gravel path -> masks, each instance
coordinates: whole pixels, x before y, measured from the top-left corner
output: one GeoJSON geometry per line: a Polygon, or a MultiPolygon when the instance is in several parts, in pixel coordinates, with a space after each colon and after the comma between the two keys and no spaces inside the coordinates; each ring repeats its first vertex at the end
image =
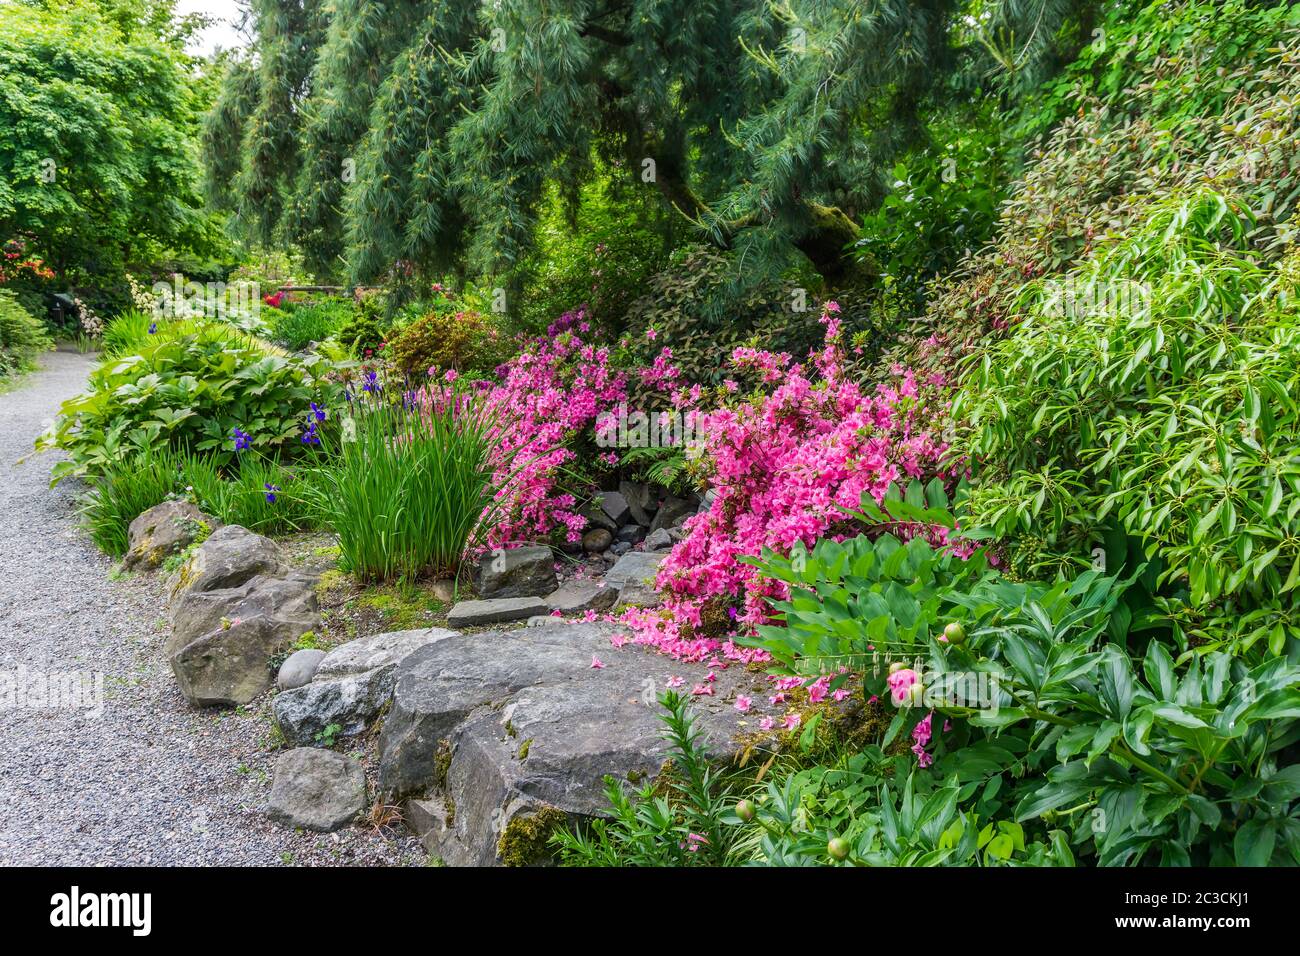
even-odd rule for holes
{"type": "Polygon", "coordinates": [[[47,488],[53,454],[31,455],[32,444],[63,400],[79,392],[93,361],[91,356],[58,352],[47,355],[40,370],[0,397],[0,864],[100,865],[423,864],[427,856],[408,834],[361,825],[330,835],[296,833],[276,827],[263,816],[274,758],[267,700],[236,710],[196,710],[182,700],[161,651],[165,633],[162,584],[157,575],[120,576],[74,524],[74,483],[47,488]],[[23,690],[34,678],[71,672],[102,676],[102,712],[98,717],[82,708],[37,706],[23,690]]]}

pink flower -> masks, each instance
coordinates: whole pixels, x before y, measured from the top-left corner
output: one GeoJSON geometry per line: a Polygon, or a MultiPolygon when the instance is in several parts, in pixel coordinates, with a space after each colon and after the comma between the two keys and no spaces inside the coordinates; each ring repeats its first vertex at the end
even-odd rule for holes
{"type": "Polygon", "coordinates": [[[667,688],[674,689],[684,686],[685,680],[679,676],[670,676],[667,681],[667,688]]]}
{"type": "Polygon", "coordinates": [[[734,708],[741,713],[746,713],[751,709],[752,701],[750,697],[743,695],[738,695],[734,704],[734,708]]]}
{"type": "Polygon", "coordinates": [[[602,662],[601,662],[597,656],[593,655],[591,664],[589,669],[602,669],[607,666],[602,662]]]}
{"type": "Polygon", "coordinates": [[[830,677],[821,677],[808,687],[809,699],[811,703],[818,703],[826,699],[828,692],[828,688],[830,681],[830,677]]]}
{"type": "Polygon", "coordinates": [[[714,696],[714,688],[710,685],[702,684],[698,684],[693,687],[691,694],[693,696],[714,696]]]}
{"type": "Polygon", "coordinates": [[[769,716],[764,716],[760,722],[760,728],[763,730],[771,730],[774,726],[774,722],[773,718],[769,716]]]}
{"type": "Polygon", "coordinates": [[[930,742],[932,735],[932,724],[933,710],[913,728],[912,733],[913,738],[916,744],[923,747],[930,742]]]}
{"type": "MultiPolygon", "coordinates": [[[[891,483],[953,477],[943,464],[948,447],[940,438],[946,405],[938,385],[920,383],[911,371],[900,367],[895,381],[867,390],[844,372],[838,304],[828,303],[823,313],[826,343],[802,366],[790,356],[743,347],[732,351],[732,365],[763,383],[764,391],[732,408],[702,409],[696,389],[676,386],[679,371],[670,367],[671,352],[666,348],[641,378],[647,385],[669,390],[684,403],[710,474],[712,505],[683,523],[684,534],[661,564],[655,581],[664,603],[661,611],[628,610],[622,619],[634,631],[634,641],[681,660],[704,661],[715,655],[745,663],[764,662],[763,652],[739,646],[727,635],[700,638],[700,613],[713,598],[738,611],[732,626],[744,634],[773,621],[771,601],[789,598],[784,586],[764,577],[740,558],[770,549],[787,556],[798,543],[810,548],[823,536],[837,537],[846,508],[857,509],[865,493],[880,502],[891,483]]],[[[890,529],[902,539],[921,536],[940,546],[937,528],[902,525],[890,529]]],[[[822,689],[810,689],[810,697],[819,698],[822,689]]]]}
{"type": "Polygon", "coordinates": [[[791,712],[786,715],[783,722],[784,729],[793,730],[800,726],[801,722],[801,715],[796,712],[791,712]]]}
{"type": "Polygon", "coordinates": [[[629,638],[623,634],[615,634],[610,637],[611,645],[616,649],[623,647],[628,642],[629,638]]]}
{"type": "Polygon", "coordinates": [[[657,338],[657,334],[656,330],[652,327],[648,328],[647,327],[646,336],[649,341],[653,341],[657,338]]]}

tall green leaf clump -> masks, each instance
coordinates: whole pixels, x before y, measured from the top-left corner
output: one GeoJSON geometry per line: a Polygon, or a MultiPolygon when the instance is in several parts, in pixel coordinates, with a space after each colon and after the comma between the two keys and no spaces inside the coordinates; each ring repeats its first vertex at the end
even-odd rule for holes
{"type": "Polygon", "coordinates": [[[481,530],[491,519],[495,489],[492,484],[490,418],[465,402],[422,408],[372,398],[355,404],[336,447],[326,447],[316,482],[320,519],[337,534],[343,566],[362,580],[414,580],[423,574],[455,574],[469,547],[481,539],[481,530]]]}
{"type": "MultiPolygon", "coordinates": [[[[86,393],[66,401],[48,432],[37,441],[38,448],[59,447],[69,454],[51,470],[55,482],[70,475],[91,477],[131,452],[150,446],[165,445],[176,451],[208,452],[223,467],[233,463],[236,453],[234,436],[237,429],[251,436],[249,447],[258,451],[292,456],[298,449],[310,403],[325,401],[338,387],[327,379],[328,363],[317,357],[289,358],[255,337],[220,322],[187,320],[161,322],[136,353],[107,359],[91,373],[86,393]]],[[[129,315],[120,327],[125,348],[143,320],[129,315]]]]}

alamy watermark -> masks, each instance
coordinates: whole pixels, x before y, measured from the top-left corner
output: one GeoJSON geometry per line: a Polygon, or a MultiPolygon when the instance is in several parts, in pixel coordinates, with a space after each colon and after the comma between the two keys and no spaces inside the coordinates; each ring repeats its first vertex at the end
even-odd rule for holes
{"type": "Polygon", "coordinates": [[[48,673],[30,670],[24,664],[11,671],[0,671],[0,712],[19,709],[42,710],[80,710],[87,717],[98,719],[104,713],[104,676],[103,672],[69,671],[48,673]]]}
{"type": "Polygon", "coordinates": [[[616,410],[601,413],[596,419],[596,445],[602,448],[664,448],[683,447],[686,457],[694,459],[700,455],[704,445],[702,431],[696,424],[696,416],[694,412],[629,410],[625,403],[621,403],[616,410]]]}
{"type": "Polygon", "coordinates": [[[1041,309],[1044,315],[1074,319],[1108,315],[1140,316],[1150,312],[1153,293],[1149,284],[1130,280],[1090,281],[1069,277],[1061,279],[1051,279],[1043,281],[1041,309]]]}
{"type": "Polygon", "coordinates": [[[261,307],[260,286],[255,282],[237,282],[229,284],[222,282],[201,283],[176,276],[171,283],[160,281],[154,283],[151,289],[154,298],[153,309],[155,318],[176,319],[199,317],[224,319],[233,318],[256,317],[261,307]]]}

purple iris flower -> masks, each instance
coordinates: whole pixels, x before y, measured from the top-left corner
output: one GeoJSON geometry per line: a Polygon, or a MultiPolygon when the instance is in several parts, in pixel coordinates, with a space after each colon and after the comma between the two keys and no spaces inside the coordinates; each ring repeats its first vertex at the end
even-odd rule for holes
{"type": "Polygon", "coordinates": [[[265,496],[267,503],[275,503],[277,499],[276,493],[280,490],[279,486],[269,483],[265,483],[264,486],[266,490],[265,496]]]}
{"type": "Polygon", "coordinates": [[[236,452],[242,451],[251,447],[251,436],[237,427],[232,432],[233,447],[236,452]]]}
{"type": "Polygon", "coordinates": [[[323,422],[326,420],[327,416],[326,410],[313,401],[310,405],[311,413],[316,422],[323,422]]]}

